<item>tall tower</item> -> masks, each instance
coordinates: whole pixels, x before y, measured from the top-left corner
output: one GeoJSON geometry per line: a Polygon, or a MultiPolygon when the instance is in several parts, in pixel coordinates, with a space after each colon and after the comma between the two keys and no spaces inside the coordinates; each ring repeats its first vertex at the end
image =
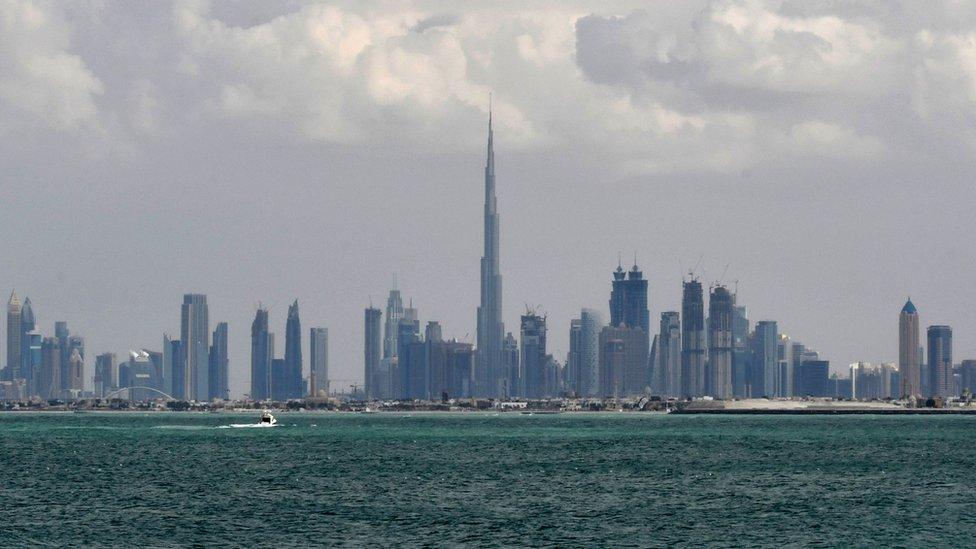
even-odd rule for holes
{"type": "Polygon", "coordinates": [[[207,400],[209,391],[209,339],[210,335],[207,303],[205,294],[184,294],[181,310],[181,335],[183,358],[183,367],[186,374],[184,396],[188,399],[202,401],[207,400]]]}
{"type": "Polygon", "coordinates": [[[681,396],[682,392],[681,375],[681,333],[680,314],[675,311],[661,312],[660,325],[660,332],[658,338],[658,354],[656,367],[658,371],[656,377],[658,381],[657,389],[665,396],[681,396]]]}
{"type": "Polygon", "coordinates": [[[20,377],[21,354],[22,324],[22,304],[15,292],[12,292],[8,302],[7,315],[7,357],[5,375],[6,379],[15,379],[20,377]]]}
{"type": "Polygon", "coordinates": [[[488,396],[500,396],[503,392],[502,374],[504,329],[502,318],[502,280],[499,264],[499,220],[495,190],[495,177],[491,110],[489,109],[487,152],[485,171],[484,236],[484,254],[481,260],[481,299],[477,314],[477,379],[482,385],[481,391],[488,396]]]}
{"type": "Polygon", "coordinates": [[[396,286],[396,280],[394,276],[394,283],[393,287],[390,291],[387,302],[383,344],[383,359],[390,359],[397,356],[397,350],[398,346],[397,337],[399,321],[403,318],[404,312],[401,295],[396,286]]]}
{"type": "Polygon", "coordinates": [[[899,361],[900,385],[899,396],[906,398],[912,396],[921,397],[921,387],[919,353],[918,353],[920,333],[919,318],[917,310],[909,298],[903,307],[899,316],[899,361]]]}
{"type": "Polygon", "coordinates": [[[318,390],[323,390],[328,394],[329,387],[328,378],[328,329],[323,327],[311,327],[309,334],[310,373],[309,380],[309,395],[315,397],[318,390]]]}
{"type": "Polygon", "coordinates": [[[634,266],[626,274],[619,264],[613,275],[612,287],[610,301],[611,326],[618,327],[622,325],[631,328],[639,328],[643,331],[645,342],[641,350],[645,358],[648,353],[649,329],[648,288],[648,281],[644,278],[635,261],[634,266]]]}
{"type": "Polygon", "coordinates": [[[366,399],[378,398],[385,395],[380,388],[388,385],[388,378],[386,384],[383,384],[380,375],[381,341],[380,328],[382,311],[371,306],[365,309],[364,318],[364,380],[366,399]]]}
{"type": "Polygon", "coordinates": [[[212,335],[212,343],[210,348],[209,365],[209,387],[208,396],[210,400],[219,399],[229,400],[229,383],[228,379],[229,371],[228,344],[228,324],[224,322],[219,322],[212,335]]]}
{"type": "Polygon", "coordinates": [[[695,278],[683,283],[682,310],[680,315],[682,328],[681,333],[681,375],[682,389],[681,396],[699,396],[703,395],[705,380],[705,348],[703,292],[701,283],[695,278]]]}
{"type": "Polygon", "coordinates": [[[927,330],[928,358],[930,381],[929,385],[931,396],[942,397],[950,397],[954,393],[952,351],[952,332],[951,327],[943,325],[929,326],[927,330]]]}
{"type": "Polygon", "coordinates": [[[253,400],[264,400],[271,397],[271,361],[274,355],[273,344],[273,335],[269,331],[269,317],[267,309],[258,308],[251,326],[251,386],[250,395],[253,400]]]}
{"type": "Polygon", "coordinates": [[[285,363],[284,394],[289,398],[299,398],[303,396],[302,385],[303,379],[302,375],[303,361],[301,338],[301,326],[297,299],[289,306],[286,324],[284,359],[285,363]]]}
{"type": "Polygon", "coordinates": [[[732,395],[733,322],[734,314],[734,301],[733,297],[724,286],[717,286],[711,291],[709,307],[709,372],[711,376],[709,386],[713,397],[721,399],[730,399],[732,395]]]}

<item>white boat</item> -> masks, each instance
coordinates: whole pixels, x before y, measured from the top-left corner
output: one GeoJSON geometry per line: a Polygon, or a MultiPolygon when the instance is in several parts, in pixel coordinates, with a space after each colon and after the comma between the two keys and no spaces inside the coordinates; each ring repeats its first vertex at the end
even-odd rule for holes
{"type": "Polygon", "coordinates": [[[261,417],[260,425],[265,426],[273,426],[277,424],[277,420],[269,411],[265,411],[261,417]]]}

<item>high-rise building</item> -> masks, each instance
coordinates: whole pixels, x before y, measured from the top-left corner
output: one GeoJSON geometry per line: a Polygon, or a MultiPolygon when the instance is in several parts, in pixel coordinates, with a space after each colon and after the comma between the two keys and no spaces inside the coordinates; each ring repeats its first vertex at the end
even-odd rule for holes
{"type": "Polygon", "coordinates": [[[286,372],[287,368],[285,360],[281,358],[272,358],[271,363],[271,381],[270,385],[271,399],[274,401],[282,401],[288,398],[287,394],[288,386],[287,376],[286,372]]]}
{"type": "Polygon", "coordinates": [[[927,333],[928,361],[930,376],[930,396],[939,397],[948,397],[953,395],[954,389],[952,353],[952,327],[941,325],[928,326],[927,333]]]}
{"type": "Polygon", "coordinates": [[[488,133],[486,162],[484,173],[485,184],[484,213],[484,252],[480,264],[480,305],[477,311],[477,383],[481,386],[478,390],[486,396],[495,397],[505,394],[503,358],[504,329],[502,313],[502,279],[499,260],[499,219],[495,189],[495,176],[492,119],[489,109],[488,133]]]}
{"type": "Polygon", "coordinates": [[[824,360],[805,360],[798,366],[794,391],[795,395],[799,397],[824,397],[831,396],[828,386],[829,377],[829,362],[824,360]]]}
{"type": "Polygon", "coordinates": [[[976,360],[969,359],[961,361],[959,369],[960,377],[960,395],[967,393],[971,396],[976,393],[976,360]]]}
{"type": "Polygon", "coordinates": [[[209,377],[208,400],[218,399],[229,400],[229,383],[228,326],[226,322],[219,322],[214,330],[209,355],[209,377]]]}
{"type": "Polygon", "coordinates": [[[21,335],[20,339],[21,355],[20,364],[18,370],[19,377],[23,378],[28,381],[28,387],[30,384],[30,377],[32,372],[31,361],[31,351],[28,334],[36,329],[36,320],[30,298],[25,296],[22,306],[20,327],[21,335]]]}
{"type": "Polygon", "coordinates": [[[76,335],[67,335],[67,344],[62,344],[62,371],[61,375],[62,391],[74,398],[78,396],[83,389],[85,353],[85,345],[83,337],[76,335]],[[66,354],[67,360],[63,359],[66,354]]]}
{"type": "Polygon", "coordinates": [[[328,329],[324,327],[313,327],[310,329],[309,346],[310,365],[309,386],[309,392],[312,397],[317,396],[320,390],[327,394],[329,390],[328,364],[328,329]]]}
{"type": "Polygon", "coordinates": [[[582,384],[581,377],[580,361],[581,349],[581,319],[572,319],[570,323],[569,346],[566,363],[566,380],[567,390],[572,394],[576,395],[581,394],[580,388],[582,384]]]}
{"type": "Polygon", "coordinates": [[[764,320],[757,323],[753,337],[752,360],[753,371],[751,376],[752,382],[752,397],[771,397],[776,396],[780,383],[779,375],[780,371],[778,355],[778,345],[779,335],[776,321],[764,320]]]}
{"type": "Polygon", "coordinates": [[[917,398],[922,396],[921,385],[921,373],[918,349],[920,336],[919,316],[916,308],[909,298],[903,307],[899,316],[899,359],[898,366],[900,377],[899,397],[908,397],[913,396],[917,398]]]}
{"type": "Polygon", "coordinates": [[[387,392],[389,381],[387,374],[385,384],[380,375],[381,344],[380,325],[382,312],[377,308],[367,307],[364,314],[364,376],[365,394],[368,399],[389,397],[387,392]]]}
{"type": "Polygon", "coordinates": [[[250,397],[254,400],[265,400],[271,398],[272,361],[274,354],[274,336],[269,330],[269,317],[267,309],[257,308],[251,329],[251,386],[250,397]]]}
{"type": "Polygon", "coordinates": [[[394,379],[394,394],[397,398],[410,399],[426,398],[426,350],[420,331],[420,326],[415,309],[411,308],[405,309],[404,316],[400,321],[397,337],[398,348],[397,353],[394,379]]]}
{"type": "Polygon", "coordinates": [[[527,398],[539,398],[546,396],[545,392],[547,387],[546,370],[547,321],[545,316],[541,316],[530,310],[521,316],[520,335],[521,346],[520,367],[520,379],[521,383],[520,396],[527,398]]]}
{"type": "Polygon", "coordinates": [[[95,361],[94,386],[96,396],[100,398],[107,395],[118,388],[118,367],[115,353],[104,353],[96,356],[95,361]]]}
{"type": "Polygon", "coordinates": [[[287,398],[300,398],[304,395],[302,390],[303,378],[303,360],[301,340],[301,326],[297,299],[289,306],[287,318],[285,338],[285,351],[284,355],[285,365],[285,380],[286,386],[283,391],[287,398]]]}
{"type": "Polygon", "coordinates": [[[598,310],[586,308],[582,308],[581,313],[581,335],[580,364],[582,389],[581,394],[585,396],[596,396],[599,391],[599,367],[600,345],[599,339],[604,319],[598,310]]]}
{"type": "MultiPolygon", "coordinates": [[[[164,336],[164,343],[167,343],[169,351],[168,356],[170,360],[169,366],[172,376],[169,384],[171,397],[178,399],[189,399],[185,392],[186,388],[186,377],[187,373],[184,362],[185,358],[185,354],[183,350],[183,345],[181,340],[169,340],[164,336]]],[[[165,362],[167,357],[164,355],[164,372],[166,368],[165,362]]]]}
{"type": "Polygon", "coordinates": [[[130,400],[137,401],[145,401],[155,398],[159,395],[151,389],[158,390],[162,381],[158,375],[158,371],[149,352],[144,350],[137,351],[131,350],[129,354],[129,360],[119,366],[119,382],[120,388],[131,388],[127,392],[130,400]]]}
{"type": "Polygon", "coordinates": [[[503,363],[505,372],[504,387],[502,398],[506,398],[519,395],[521,388],[521,383],[520,352],[518,343],[511,332],[508,332],[503,343],[503,363]]]}
{"type": "Polygon", "coordinates": [[[570,339],[570,351],[567,356],[565,378],[566,388],[569,392],[582,396],[592,396],[596,394],[599,381],[599,336],[602,320],[598,312],[592,309],[583,308],[579,319],[571,320],[570,339]]]}
{"type": "MultiPolygon", "coordinates": [[[[648,283],[635,263],[631,270],[625,273],[619,264],[613,275],[610,303],[610,325],[615,327],[623,325],[631,328],[641,328],[646,337],[649,333],[648,283]]],[[[645,356],[647,351],[645,343],[645,356]]]]}
{"type": "Polygon", "coordinates": [[[709,387],[711,396],[720,399],[729,399],[733,397],[732,384],[733,339],[734,299],[731,293],[723,286],[715,286],[710,293],[709,314],[708,324],[709,328],[708,338],[709,346],[709,366],[710,380],[709,387]]]}
{"type": "Polygon", "coordinates": [[[26,381],[27,395],[32,396],[37,395],[36,378],[37,374],[41,366],[43,338],[42,334],[35,329],[25,333],[21,344],[27,349],[27,359],[22,363],[21,375],[26,381]]]}
{"type": "Polygon", "coordinates": [[[37,380],[37,394],[43,399],[56,399],[61,397],[61,370],[60,347],[59,341],[55,338],[44,338],[42,342],[42,349],[41,366],[38,373],[37,380]]]}
{"type": "Polygon", "coordinates": [[[4,372],[4,378],[8,380],[19,379],[21,376],[19,371],[22,359],[21,341],[22,335],[22,304],[15,292],[12,292],[8,301],[7,312],[7,359],[4,372]]]}
{"type": "Polygon", "coordinates": [[[181,336],[183,355],[183,366],[186,372],[184,390],[187,399],[203,401],[207,399],[209,391],[209,316],[206,294],[184,294],[181,310],[181,336]]]}
{"type": "Polygon", "coordinates": [[[599,362],[600,384],[600,396],[617,398],[642,394],[647,386],[645,375],[648,360],[643,353],[645,333],[638,327],[633,328],[622,325],[620,326],[607,326],[602,329],[599,338],[600,357],[599,362]]]}
{"type": "Polygon", "coordinates": [[[390,291],[387,302],[383,346],[383,358],[387,359],[396,357],[398,348],[397,339],[399,322],[403,318],[404,310],[400,293],[396,287],[396,283],[394,278],[394,287],[390,291]]]}
{"type": "MultiPolygon", "coordinates": [[[[732,364],[733,396],[737,398],[750,398],[749,370],[750,354],[748,348],[748,342],[750,327],[746,307],[736,305],[733,311],[733,359],[732,364]]],[[[734,293],[733,298],[738,298],[734,293]]]]}
{"type": "Polygon", "coordinates": [[[701,283],[697,279],[693,279],[683,282],[682,309],[681,313],[682,331],[681,335],[682,355],[681,359],[682,367],[682,396],[700,396],[704,394],[705,378],[705,340],[703,292],[701,283]]]}
{"type": "Polygon", "coordinates": [[[655,366],[658,373],[655,377],[658,381],[655,392],[663,396],[680,396],[682,392],[681,373],[681,328],[679,312],[673,311],[661,312],[658,340],[656,362],[655,366]]]}

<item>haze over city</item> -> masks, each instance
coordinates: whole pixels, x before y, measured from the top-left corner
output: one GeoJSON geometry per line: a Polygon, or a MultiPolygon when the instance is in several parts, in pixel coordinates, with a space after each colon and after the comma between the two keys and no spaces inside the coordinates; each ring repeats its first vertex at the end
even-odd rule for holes
{"type": "Polygon", "coordinates": [[[489,99],[492,95],[505,327],[515,332],[526,303],[548,314],[550,351],[561,361],[568,349],[569,322],[583,306],[606,312],[610,280],[619,254],[628,268],[635,254],[648,282],[651,325],[662,311],[680,309],[682,276],[693,268],[706,286],[717,280],[734,287],[751,320],[776,319],[782,331],[815,348],[838,370],[855,361],[896,361],[898,349],[897,314],[910,294],[924,323],[953,325],[956,357],[976,357],[975,314],[964,297],[976,272],[971,259],[973,172],[976,8],[961,4],[688,2],[672,3],[396,3],[398,11],[356,3],[161,3],[124,5],[5,2],[0,9],[0,173],[0,211],[6,230],[0,242],[0,288],[30,297],[42,331],[61,319],[86,337],[89,373],[95,353],[160,348],[163,333],[179,334],[182,294],[207,293],[211,322],[228,321],[232,396],[249,390],[250,326],[258,303],[270,306],[272,330],[283,336],[287,306],[297,297],[305,326],[329,327],[331,377],[340,383],[362,380],[363,307],[383,307],[395,273],[405,300],[412,299],[422,321],[439,320],[446,336],[475,342],[483,220],[485,141],[489,99]]]}

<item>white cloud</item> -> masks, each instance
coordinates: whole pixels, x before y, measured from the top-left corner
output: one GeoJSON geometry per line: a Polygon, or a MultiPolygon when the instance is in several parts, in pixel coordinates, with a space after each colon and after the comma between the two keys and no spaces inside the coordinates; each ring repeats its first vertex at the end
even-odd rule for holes
{"type": "Polygon", "coordinates": [[[55,5],[29,1],[13,0],[0,4],[0,82],[0,130],[9,132],[35,127],[38,122],[54,131],[77,131],[91,129],[98,125],[99,113],[95,98],[104,92],[104,85],[91,71],[81,57],[70,50],[70,28],[58,12],[55,5]]]}

